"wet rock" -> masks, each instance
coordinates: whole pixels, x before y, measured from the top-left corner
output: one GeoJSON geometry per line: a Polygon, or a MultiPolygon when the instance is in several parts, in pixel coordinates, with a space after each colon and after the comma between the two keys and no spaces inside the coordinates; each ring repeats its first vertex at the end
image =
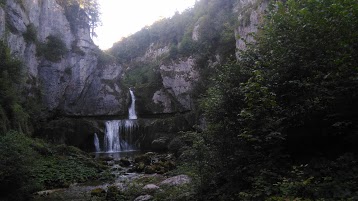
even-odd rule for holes
{"type": "Polygon", "coordinates": [[[116,186],[109,186],[107,191],[106,200],[121,200],[121,193],[118,187],[116,186]]]}
{"type": "Polygon", "coordinates": [[[156,173],[156,171],[155,167],[151,165],[152,166],[146,166],[144,170],[145,173],[148,174],[152,174],[156,173]]]}
{"type": "Polygon", "coordinates": [[[145,154],[143,155],[142,155],[135,157],[134,161],[136,162],[134,163],[142,163],[146,165],[150,165],[151,161],[151,159],[150,155],[146,154],[145,154]]]}
{"type": "Polygon", "coordinates": [[[106,195],[106,191],[104,189],[100,188],[96,188],[91,191],[91,196],[94,197],[94,196],[98,197],[102,197],[106,195]]]}
{"type": "Polygon", "coordinates": [[[166,151],[168,148],[169,138],[165,137],[163,137],[153,140],[151,144],[152,150],[160,152],[162,151],[166,151]]]}
{"type": "Polygon", "coordinates": [[[43,197],[47,196],[57,191],[62,190],[60,189],[53,189],[55,190],[50,190],[40,191],[33,194],[36,195],[43,197]]]}
{"type": "Polygon", "coordinates": [[[155,191],[159,189],[161,187],[156,186],[158,185],[152,184],[148,184],[144,186],[143,189],[143,190],[150,191],[155,191]]]}
{"type": "Polygon", "coordinates": [[[186,184],[191,182],[191,178],[189,176],[185,175],[179,175],[177,176],[171,177],[161,182],[160,185],[164,185],[175,186],[186,184]]]}
{"type": "Polygon", "coordinates": [[[138,197],[133,201],[147,201],[152,199],[152,196],[150,195],[143,195],[138,197]]]}
{"type": "Polygon", "coordinates": [[[110,166],[116,165],[115,164],[115,162],[113,161],[107,161],[107,165],[110,166]]]}
{"type": "Polygon", "coordinates": [[[135,172],[143,172],[146,166],[144,163],[140,162],[140,163],[136,165],[133,169],[135,172]]]}
{"type": "Polygon", "coordinates": [[[113,157],[107,156],[105,157],[100,157],[99,160],[106,161],[110,161],[114,160],[113,157]]]}
{"type": "Polygon", "coordinates": [[[127,167],[131,165],[131,163],[128,158],[121,158],[119,162],[120,165],[124,167],[127,167]]]}

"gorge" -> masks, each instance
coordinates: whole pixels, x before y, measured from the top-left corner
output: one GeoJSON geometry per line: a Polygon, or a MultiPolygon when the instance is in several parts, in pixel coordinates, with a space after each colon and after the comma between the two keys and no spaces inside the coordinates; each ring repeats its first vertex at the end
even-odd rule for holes
{"type": "Polygon", "coordinates": [[[47,200],[53,195],[58,199],[70,193],[69,199],[88,200],[229,200],[357,200],[358,150],[358,91],[358,59],[358,2],[354,0],[278,0],[200,0],[191,8],[158,21],[115,43],[110,49],[102,51],[93,43],[94,29],[100,23],[97,0],[0,0],[0,200],[47,200]],[[139,151],[135,156],[123,154],[132,151],[139,151]]]}

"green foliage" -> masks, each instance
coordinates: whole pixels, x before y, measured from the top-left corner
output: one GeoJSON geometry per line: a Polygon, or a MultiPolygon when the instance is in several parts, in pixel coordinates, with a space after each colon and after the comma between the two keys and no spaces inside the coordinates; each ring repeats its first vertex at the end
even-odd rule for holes
{"type": "Polygon", "coordinates": [[[98,61],[97,65],[98,67],[102,67],[106,65],[115,63],[116,59],[115,57],[109,54],[105,51],[103,51],[99,49],[96,50],[98,57],[98,61]]]}
{"type": "Polygon", "coordinates": [[[123,82],[125,86],[130,87],[141,87],[145,86],[156,85],[155,86],[161,83],[161,77],[159,73],[155,68],[159,65],[155,63],[140,62],[136,62],[138,63],[134,63],[132,68],[125,76],[123,82]]]}
{"type": "Polygon", "coordinates": [[[0,166],[0,186],[3,193],[1,196],[5,196],[10,199],[17,200],[25,200],[32,192],[46,189],[55,188],[68,187],[70,183],[78,182],[82,182],[99,177],[100,166],[89,156],[85,153],[76,148],[63,145],[54,146],[47,144],[42,141],[27,137],[23,134],[15,132],[9,132],[0,137],[0,166]]]}
{"type": "Polygon", "coordinates": [[[37,50],[37,54],[40,56],[44,56],[47,60],[54,62],[59,62],[65,55],[68,51],[68,50],[64,41],[58,36],[51,35],[47,37],[47,39],[46,43],[42,44],[40,44],[37,50]]]}
{"type": "Polygon", "coordinates": [[[150,45],[151,41],[150,40],[151,37],[150,32],[147,28],[143,28],[142,30],[138,32],[127,38],[122,38],[122,40],[113,46],[109,52],[116,57],[119,62],[122,63],[126,63],[130,62],[137,57],[144,55],[145,52],[150,45]]]}
{"type": "Polygon", "coordinates": [[[188,57],[196,53],[197,52],[197,48],[198,44],[194,41],[192,39],[190,35],[185,35],[187,36],[184,36],[179,45],[179,52],[181,56],[188,57]]]}
{"type": "MultiPolygon", "coordinates": [[[[161,20],[148,27],[144,28],[140,31],[126,38],[124,38],[113,46],[108,52],[115,56],[120,63],[130,63],[138,57],[142,57],[152,44],[159,48],[160,47],[169,46],[170,51],[168,55],[157,59],[163,62],[167,62],[171,59],[176,60],[177,58],[193,56],[200,58],[205,58],[206,62],[208,57],[218,53],[225,61],[226,57],[235,53],[234,22],[232,15],[232,7],[235,1],[233,0],[210,0],[210,4],[208,1],[201,1],[196,3],[194,8],[186,10],[182,14],[176,13],[173,17],[161,20]],[[199,41],[193,41],[192,36],[194,28],[197,23],[199,26],[199,41]]],[[[199,67],[205,68],[205,63],[199,67]]]]}
{"type": "Polygon", "coordinates": [[[77,33],[78,28],[89,28],[91,32],[91,37],[96,37],[96,33],[94,32],[95,28],[99,26],[101,24],[100,17],[99,8],[99,4],[97,0],[56,0],[56,2],[64,8],[67,20],[70,22],[71,30],[75,33],[77,33]]]}
{"type": "Polygon", "coordinates": [[[31,24],[27,25],[27,29],[26,31],[23,35],[24,38],[27,43],[37,43],[38,41],[37,37],[37,33],[36,28],[33,23],[29,23],[31,24]]]}
{"type": "Polygon", "coordinates": [[[0,187],[2,192],[15,197],[11,199],[23,199],[23,194],[30,193],[27,191],[31,190],[31,186],[29,184],[31,177],[30,175],[31,171],[30,167],[34,165],[35,152],[30,148],[31,140],[23,135],[14,132],[10,132],[5,135],[0,137],[0,162],[0,187]]]}
{"type": "Polygon", "coordinates": [[[4,43],[0,41],[0,128],[2,132],[6,132],[12,129],[27,133],[29,132],[29,116],[24,109],[23,103],[21,97],[21,88],[23,83],[22,72],[22,63],[18,60],[14,59],[10,54],[10,51],[4,43]]]}
{"type": "MultiPolygon", "coordinates": [[[[324,158],[334,158],[348,152],[357,152],[356,145],[358,141],[355,135],[357,127],[352,125],[357,122],[357,89],[358,40],[357,34],[358,16],[358,2],[353,0],[342,1],[338,0],[320,1],[305,0],[299,1],[289,0],[284,3],[278,2],[269,11],[263,27],[255,37],[256,42],[248,45],[247,50],[240,51],[240,59],[236,62],[230,62],[218,68],[206,96],[201,102],[208,125],[208,130],[203,133],[205,146],[213,151],[211,155],[204,154],[204,161],[212,164],[212,168],[204,166],[203,173],[218,172],[201,184],[202,194],[210,192],[205,198],[209,200],[226,200],[230,199],[251,200],[284,200],[288,199],[309,200],[327,199],[339,200],[356,199],[355,178],[354,174],[346,174],[345,169],[354,166],[357,157],[353,155],[348,156],[353,163],[340,162],[342,158],[332,161],[324,158]],[[325,160],[300,168],[289,169],[297,162],[314,160],[317,154],[325,160]],[[346,193],[340,189],[347,189],[346,193]]],[[[212,27],[204,27],[203,31],[212,33],[212,27]]],[[[208,42],[207,47],[213,45],[208,42]]]]}

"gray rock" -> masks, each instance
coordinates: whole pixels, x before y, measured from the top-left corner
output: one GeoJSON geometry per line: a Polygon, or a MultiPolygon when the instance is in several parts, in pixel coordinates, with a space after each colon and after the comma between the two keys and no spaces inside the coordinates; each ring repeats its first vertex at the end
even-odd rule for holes
{"type": "Polygon", "coordinates": [[[138,197],[133,201],[146,201],[151,200],[153,196],[149,195],[143,195],[138,197]]]}
{"type": "Polygon", "coordinates": [[[166,137],[163,137],[153,140],[151,144],[152,150],[157,151],[164,151],[168,149],[168,147],[169,139],[166,137]]]}
{"type": "Polygon", "coordinates": [[[191,182],[191,178],[189,176],[185,175],[180,175],[172,177],[171,177],[161,182],[160,185],[177,186],[189,183],[191,182]]]}
{"type": "Polygon", "coordinates": [[[5,12],[0,6],[0,38],[4,38],[3,37],[5,33],[5,28],[6,24],[5,17],[5,12]]]}
{"type": "Polygon", "coordinates": [[[236,10],[238,14],[238,17],[239,25],[235,31],[235,35],[237,36],[236,45],[237,49],[242,50],[246,48],[246,44],[245,41],[247,42],[251,42],[255,41],[251,33],[255,33],[258,29],[258,25],[263,16],[263,14],[268,5],[268,0],[263,1],[258,4],[258,0],[242,0],[237,3],[235,10],[236,10]],[[257,5],[254,8],[253,5],[257,5]]]}
{"type": "MultiPolygon", "coordinates": [[[[192,101],[190,93],[193,89],[194,85],[199,79],[199,75],[198,71],[194,68],[195,64],[195,60],[190,57],[185,60],[181,60],[177,63],[173,63],[170,65],[164,65],[160,66],[160,71],[163,82],[162,84],[167,92],[168,92],[176,98],[185,110],[192,110],[192,101]]],[[[153,101],[161,101],[158,97],[153,101]]],[[[169,105],[171,103],[162,103],[165,105],[169,105]]]]}
{"type": "Polygon", "coordinates": [[[143,190],[153,192],[151,191],[155,191],[159,189],[161,187],[156,186],[158,185],[152,184],[148,184],[144,186],[143,189],[143,190]]]}
{"type": "Polygon", "coordinates": [[[58,4],[56,0],[49,0],[43,1],[39,0],[23,1],[7,0],[5,6],[0,8],[0,37],[3,38],[10,48],[12,54],[22,60],[26,68],[25,71],[31,79],[35,80],[35,86],[26,86],[30,88],[35,87],[41,88],[45,105],[48,111],[61,111],[62,114],[69,115],[123,115],[126,111],[126,95],[122,92],[122,88],[119,83],[122,76],[122,67],[117,65],[111,64],[98,66],[98,49],[91,39],[89,26],[76,27],[76,30],[72,30],[69,22],[66,17],[64,9],[58,4]],[[37,38],[40,43],[46,42],[46,38],[51,35],[59,36],[66,45],[68,52],[59,62],[51,62],[37,55],[37,48],[35,43],[25,41],[23,35],[27,30],[27,26],[32,23],[37,33],[37,38]]]}

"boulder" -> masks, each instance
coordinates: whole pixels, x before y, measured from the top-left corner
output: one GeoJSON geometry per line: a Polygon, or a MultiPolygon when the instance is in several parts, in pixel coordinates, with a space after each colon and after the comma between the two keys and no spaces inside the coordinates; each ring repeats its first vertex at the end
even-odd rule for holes
{"type": "Polygon", "coordinates": [[[91,191],[91,196],[102,197],[106,195],[106,191],[104,189],[100,188],[96,188],[91,191]]]}
{"type": "Polygon", "coordinates": [[[156,139],[152,141],[151,146],[152,150],[155,151],[161,152],[162,151],[166,151],[168,148],[169,139],[166,137],[163,137],[156,139]]]}
{"type": "Polygon", "coordinates": [[[148,184],[144,186],[143,189],[144,190],[148,192],[153,192],[159,189],[161,187],[156,186],[158,185],[152,184],[148,184]]]}
{"type": "Polygon", "coordinates": [[[160,185],[177,186],[189,183],[191,182],[191,178],[189,176],[185,175],[180,175],[172,177],[171,177],[161,182],[160,185]]]}
{"type": "Polygon", "coordinates": [[[143,195],[138,197],[133,201],[145,201],[153,199],[152,198],[152,196],[150,195],[143,195]]]}
{"type": "Polygon", "coordinates": [[[127,167],[131,165],[131,163],[128,158],[121,158],[120,161],[120,165],[124,167],[127,167]]]}

